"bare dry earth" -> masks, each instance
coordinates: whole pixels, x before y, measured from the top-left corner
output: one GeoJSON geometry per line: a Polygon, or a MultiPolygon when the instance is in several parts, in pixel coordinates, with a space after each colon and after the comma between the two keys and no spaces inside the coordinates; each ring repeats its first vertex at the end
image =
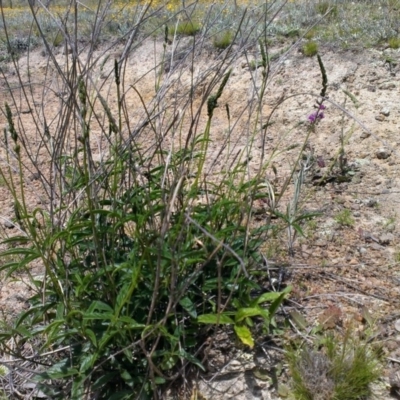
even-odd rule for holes
{"type": "MultiPolygon", "coordinates": [[[[332,328],[341,329],[351,323],[357,329],[364,330],[363,313],[366,308],[376,321],[377,339],[383,341],[386,355],[393,360],[400,360],[400,335],[393,326],[400,315],[398,308],[400,297],[399,229],[400,157],[400,114],[399,91],[400,53],[396,50],[371,49],[358,52],[339,52],[323,49],[321,53],[329,81],[325,115],[310,137],[308,148],[325,163],[325,167],[314,166],[307,178],[301,207],[305,210],[322,212],[312,229],[306,225],[307,238],[298,238],[295,244],[295,255],[288,258],[285,237],[266,250],[276,265],[284,265],[289,272],[294,289],[288,308],[292,307],[304,314],[311,328],[325,313],[334,312],[337,316],[332,328]],[[355,174],[350,182],[332,182],[322,186],[312,185],[312,178],[325,173],[338,154],[341,134],[349,139],[345,147],[346,157],[355,174]],[[334,218],[344,209],[350,210],[355,224],[350,227],[340,226],[334,218]],[[357,99],[356,105],[344,94],[343,89],[352,93],[357,99]]],[[[264,151],[268,154],[293,144],[302,144],[307,132],[307,116],[312,113],[321,88],[321,75],[316,58],[306,58],[295,49],[272,63],[270,81],[267,87],[263,111],[266,116],[278,105],[272,116],[264,151]]],[[[259,343],[260,359],[250,352],[232,352],[230,359],[218,360],[218,351],[214,352],[216,372],[199,380],[199,392],[208,399],[278,399],[277,388],[271,377],[276,365],[268,359],[268,344],[259,343]]],[[[232,132],[232,144],[239,149],[246,148],[251,134],[251,116],[241,114],[245,103],[252,97],[252,81],[259,78],[260,70],[251,71],[243,56],[233,66],[233,73],[219,104],[229,103],[232,119],[239,121],[232,132]]],[[[56,118],[60,99],[58,74],[49,67],[42,48],[29,55],[30,79],[41,84],[31,90],[33,99],[40,103],[43,98],[42,80],[45,73],[49,91],[45,93],[45,111],[47,116],[56,118]]],[[[154,73],[145,74],[155,66],[154,42],[145,43],[129,58],[126,85],[136,85],[146,102],[154,96],[154,73]]],[[[24,302],[30,291],[22,281],[1,282],[0,307],[6,315],[26,306],[24,302]]],[[[298,147],[273,158],[278,175],[271,173],[267,177],[282,186],[298,154],[298,147]]],[[[216,111],[212,132],[212,156],[218,154],[220,144],[225,138],[227,123],[224,106],[216,111]]],[[[0,218],[7,235],[15,231],[7,221],[13,219],[13,205],[3,185],[0,189],[0,218]]],[[[13,112],[20,116],[28,130],[33,148],[39,149],[40,141],[33,126],[29,126],[29,114],[23,114],[26,105],[20,96],[20,89],[16,85],[12,92],[21,106],[13,112]]],[[[28,174],[25,184],[31,206],[46,205],[46,200],[35,177],[28,174]]],[[[389,378],[399,363],[388,360],[382,382],[376,387],[378,399],[389,399],[389,378]]],[[[112,69],[113,57],[118,57],[120,49],[114,48],[102,71],[95,69],[92,76],[100,82],[106,81],[112,69]]],[[[138,97],[133,91],[127,91],[126,98],[134,120],[143,114],[138,97]]],[[[201,74],[217,56],[211,52],[195,61],[195,74],[201,74]]],[[[250,174],[258,170],[261,154],[260,142],[253,147],[249,167],[250,174]]],[[[187,88],[191,66],[188,62],[178,82],[182,94],[187,88]]],[[[100,134],[92,140],[100,159],[108,152],[100,134]]],[[[28,59],[23,55],[18,66],[27,80],[28,59]]],[[[7,73],[8,84],[17,85],[14,66],[7,73]]],[[[2,102],[10,100],[10,92],[1,80],[2,102]]],[[[66,66],[67,57],[61,49],[57,57],[60,65],[66,66]]],[[[160,59],[163,45],[156,42],[156,58],[160,59]]],[[[249,58],[257,59],[257,49],[253,48],[249,58]]],[[[6,126],[5,118],[0,114],[0,127],[6,126]]],[[[279,207],[283,211],[291,191],[279,207]]],[[[222,157],[213,168],[223,165],[225,161],[222,157]]],[[[40,274],[41,268],[33,265],[34,273],[40,274]]],[[[283,382],[287,379],[284,372],[278,379],[283,382]]],[[[174,143],[173,138],[167,138],[166,145],[174,143]]],[[[42,164],[45,172],[47,160],[43,159],[42,164]]],[[[3,161],[5,148],[0,150],[3,161]]],[[[271,49],[272,54],[280,49],[271,49]]]]}

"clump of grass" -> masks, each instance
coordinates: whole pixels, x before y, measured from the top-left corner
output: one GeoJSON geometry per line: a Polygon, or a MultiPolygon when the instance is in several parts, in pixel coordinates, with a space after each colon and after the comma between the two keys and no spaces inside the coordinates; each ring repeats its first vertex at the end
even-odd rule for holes
{"type": "Polygon", "coordinates": [[[350,227],[354,226],[354,218],[353,218],[350,210],[346,208],[345,208],[336,215],[335,220],[340,226],[345,226],[350,227]]]}
{"type": "Polygon", "coordinates": [[[331,335],[324,337],[321,341],[322,347],[306,347],[299,350],[295,348],[287,350],[287,357],[292,380],[293,395],[296,400],[358,400],[371,394],[370,384],[376,381],[380,375],[380,367],[378,354],[369,344],[357,338],[355,339],[350,336],[350,330],[343,337],[331,335]]]}
{"type": "Polygon", "coordinates": [[[201,26],[199,23],[191,21],[186,21],[178,24],[176,28],[176,34],[181,35],[190,36],[194,36],[201,30],[201,26]]]}
{"type": "Polygon", "coordinates": [[[302,52],[305,56],[310,57],[317,55],[318,51],[318,43],[314,41],[309,41],[305,43],[302,48],[302,52]]]}
{"type": "Polygon", "coordinates": [[[304,36],[305,39],[309,40],[313,39],[316,35],[317,34],[317,30],[314,28],[312,29],[310,29],[304,36]]]}
{"type": "Polygon", "coordinates": [[[232,43],[233,39],[233,35],[231,31],[227,30],[219,34],[217,34],[213,41],[214,47],[215,47],[222,50],[228,48],[232,43]]]}
{"type": "Polygon", "coordinates": [[[396,263],[400,263],[400,249],[397,249],[393,255],[394,262],[396,263]]]}
{"type": "Polygon", "coordinates": [[[337,17],[338,13],[338,9],[336,4],[335,4],[331,1],[320,1],[316,6],[316,10],[319,14],[324,15],[329,11],[328,17],[329,19],[333,19],[337,17]]]}
{"type": "Polygon", "coordinates": [[[398,37],[391,37],[390,39],[389,37],[388,43],[389,47],[393,49],[397,49],[400,48],[400,38],[398,37]]]}
{"type": "Polygon", "coordinates": [[[290,38],[294,38],[299,36],[300,30],[296,28],[297,29],[290,29],[286,32],[284,34],[285,37],[290,38]]]}
{"type": "Polygon", "coordinates": [[[249,67],[251,71],[254,71],[261,66],[262,66],[262,63],[259,62],[253,59],[249,63],[249,67]]]}
{"type": "Polygon", "coordinates": [[[63,43],[64,39],[64,38],[63,34],[59,31],[59,33],[58,31],[54,37],[52,42],[53,46],[57,47],[61,45],[63,43]]]}

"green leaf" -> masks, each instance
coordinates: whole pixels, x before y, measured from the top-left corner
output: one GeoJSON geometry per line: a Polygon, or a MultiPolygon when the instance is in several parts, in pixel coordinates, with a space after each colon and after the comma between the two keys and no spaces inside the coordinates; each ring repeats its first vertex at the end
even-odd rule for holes
{"type": "Polygon", "coordinates": [[[236,325],[235,324],[234,329],[237,335],[242,342],[243,343],[251,348],[255,347],[254,346],[254,341],[252,337],[252,335],[250,331],[246,326],[236,325]]]}
{"type": "Polygon", "coordinates": [[[65,359],[53,365],[44,372],[39,375],[45,379],[61,379],[69,377],[76,375],[78,375],[78,371],[76,368],[72,368],[68,365],[70,365],[70,361],[69,359],[65,359]]]}
{"type": "Polygon", "coordinates": [[[73,382],[71,390],[71,400],[80,400],[84,398],[84,385],[85,379],[86,377],[80,375],[73,380],[73,382]]]}
{"type": "Polygon", "coordinates": [[[112,313],[113,313],[113,309],[107,304],[104,302],[97,300],[96,300],[92,302],[87,311],[89,314],[93,312],[94,311],[106,311],[112,313]]]}
{"type": "Polygon", "coordinates": [[[126,303],[129,299],[130,296],[129,296],[131,284],[130,282],[126,282],[119,290],[116,302],[116,308],[115,306],[116,315],[117,318],[121,310],[126,303]]]}
{"type": "Polygon", "coordinates": [[[279,297],[281,293],[279,292],[266,292],[268,293],[264,293],[252,302],[253,305],[260,304],[266,302],[270,302],[275,300],[279,297]]]}
{"type": "Polygon", "coordinates": [[[197,318],[197,314],[196,309],[194,304],[190,299],[189,297],[183,297],[179,302],[179,303],[188,313],[191,317],[196,318],[197,318]]]}
{"type": "Polygon", "coordinates": [[[234,324],[234,320],[227,315],[225,314],[204,314],[200,316],[199,316],[197,320],[199,323],[210,324],[234,324]]]}
{"type": "Polygon", "coordinates": [[[114,317],[113,314],[107,313],[94,312],[90,313],[87,313],[83,314],[83,320],[87,321],[90,320],[107,320],[111,321],[113,318],[114,317]]]}
{"type": "Polygon", "coordinates": [[[122,322],[127,325],[123,326],[128,329],[138,329],[143,328],[147,325],[143,324],[141,324],[136,321],[132,318],[128,316],[122,316],[118,318],[118,321],[122,322]]]}
{"type": "Polygon", "coordinates": [[[132,390],[129,391],[125,390],[124,391],[120,391],[110,396],[108,400],[128,400],[132,399],[132,390]]]}
{"type": "Polygon", "coordinates": [[[163,358],[162,362],[159,365],[160,368],[165,371],[170,370],[174,367],[179,360],[179,357],[176,355],[172,353],[173,354],[166,354],[163,358]]]}
{"type": "Polygon", "coordinates": [[[80,373],[84,373],[88,370],[92,368],[95,362],[96,358],[96,354],[89,354],[85,356],[80,361],[80,367],[79,371],[80,373]]]}
{"type": "Polygon", "coordinates": [[[269,308],[269,312],[271,317],[274,316],[277,310],[283,301],[286,295],[287,294],[291,291],[292,287],[290,285],[283,290],[278,298],[273,302],[269,308]]]}
{"type": "Polygon", "coordinates": [[[236,313],[235,318],[236,323],[242,322],[242,321],[248,317],[258,316],[262,316],[265,318],[269,318],[269,315],[267,311],[259,307],[254,307],[250,308],[243,308],[239,309],[236,313]]]}
{"type": "Polygon", "coordinates": [[[166,383],[166,379],[162,378],[163,377],[156,376],[154,379],[154,383],[158,385],[161,385],[166,383]]]}
{"type": "Polygon", "coordinates": [[[129,387],[133,388],[135,382],[132,376],[127,370],[123,370],[121,373],[121,377],[129,387]]]}
{"type": "Polygon", "coordinates": [[[96,337],[94,333],[91,329],[87,328],[84,332],[85,336],[86,336],[96,348],[97,345],[97,341],[96,337]]]}
{"type": "Polygon", "coordinates": [[[305,236],[303,231],[300,225],[296,223],[292,223],[291,225],[299,235],[303,237],[305,236]]]}
{"type": "Polygon", "coordinates": [[[187,352],[183,349],[182,348],[179,352],[179,356],[184,358],[201,369],[201,370],[205,371],[205,369],[201,362],[195,357],[191,354],[187,352]]]}
{"type": "Polygon", "coordinates": [[[111,372],[103,375],[95,381],[93,385],[92,386],[92,390],[95,391],[99,390],[115,377],[117,374],[117,372],[111,372]]]}

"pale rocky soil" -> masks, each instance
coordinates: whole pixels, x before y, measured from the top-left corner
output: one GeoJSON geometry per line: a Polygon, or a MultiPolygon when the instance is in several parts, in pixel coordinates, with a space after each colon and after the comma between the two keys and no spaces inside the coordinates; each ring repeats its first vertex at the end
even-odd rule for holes
{"type": "MultiPolygon", "coordinates": [[[[312,224],[304,224],[305,238],[296,238],[294,256],[288,258],[285,237],[265,248],[275,266],[283,266],[291,273],[286,283],[293,283],[294,289],[287,306],[288,311],[296,309],[304,315],[310,327],[331,311],[335,314],[334,324],[325,328],[341,329],[351,324],[357,330],[364,329],[363,315],[366,309],[375,321],[377,340],[382,341],[385,355],[393,360],[400,360],[400,334],[393,325],[400,316],[399,304],[400,300],[400,199],[400,136],[400,52],[396,50],[380,49],[341,52],[322,48],[321,54],[327,73],[329,84],[325,115],[309,138],[309,149],[327,165],[320,170],[316,164],[309,172],[303,190],[302,209],[323,212],[312,224]],[[312,185],[312,178],[327,172],[330,164],[338,153],[341,131],[348,139],[345,150],[348,163],[354,172],[353,180],[342,183],[332,182],[322,186],[312,185]],[[352,227],[341,227],[334,218],[344,209],[350,210],[354,223],[352,227]],[[358,108],[345,96],[343,88],[357,97],[358,108]],[[354,118],[344,115],[337,105],[345,108],[354,118]]],[[[313,106],[321,89],[321,75],[316,58],[307,58],[295,50],[273,62],[271,76],[264,101],[266,114],[283,99],[272,119],[273,123],[267,133],[266,152],[295,143],[301,144],[306,134],[307,116],[314,111],[313,106]]],[[[211,375],[199,380],[199,398],[216,399],[280,399],[273,377],[279,352],[269,348],[267,342],[260,342],[255,356],[248,352],[225,351],[231,356],[223,358],[220,350],[214,350],[212,363],[217,366],[211,375]]],[[[246,146],[246,118],[239,119],[241,107],[251,94],[250,84],[252,72],[243,56],[233,67],[233,74],[219,104],[229,103],[233,120],[238,117],[239,123],[233,133],[235,145],[239,148],[246,146]]],[[[127,84],[136,83],[146,102],[154,94],[154,74],[142,75],[154,66],[154,46],[152,42],[143,45],[128,61],[129,73],[127,84]]],[[[30,293],[26,286],[18,280],[11,282],[3,281],[0,287],[0,304],[4,313],[8,314],[27,306],[24,301],[30,293]]],[[[46,80],[56,93],[57,80],[55,71],[47,68],[47,58],[39,48],[30,55],[30,72],[34,79],[41,80],[46,70],[49,74],[46,80]]],[[[274,180],[278,187],[282,185],[298,153],[298,149],[292,149],[275,158],[276,176],[270,171],[269,178],[274,180]]],[[[6,234],[13,234],[14,229],[5,221],[13,218],[12,203],[4,186],[0,188],[0,218],[6,234]]],[[[376,389],[377,399],[389,399],[389,378],[400,364],[388,359],[385,365],[385,373],[376,389]]],[[[222,105],[216,113],[213,133],[215,152],[223,138],[226,120],[222,105]]],[[[46,205],[34,176],[27,179],[26,186],[29,190],[28,200],[33,206],[46,205]]],[[[50,91],[46,96],[46,113],[57,116],[58,98],[50,91]]],[[[259,165],[261,149],[255,145],[249,163],[250,171],[255,171],[259,165]]],[[[195,62],[199,71],[207,67],[213,56],[212,52],[195,62]]],[[[113,62],[108,60],[103,71],[95,71],[97,80],[105,80],[113,62]]],[[[133,105],[139,102],[130,91],[126,102],[132,105],[133,116],[142,114],[133,105]]],[[[2,101],[11,99],[4,82],[0,80],[2,101]]],[[[12,66],[6,74],[10,83],[16,83],[15,71],[12,66]]],[[[183,89],[188,80],[190,64],[180,82],[183,89]]],[[[31,127],[32,146],[38,145],[35,129],[31,127]]],[[[66,55],[60,50],[57,59],[65,66],[66,55]]],[[[40,87],[33,91],[34,98],[39,101],[42,95],[40,87]]],[[[20,67],[23,72],[27,63],[26,56],[20,58],[20,67]]],[[[276,378],[285,385],[287,379],[284,373],[276,378]]],[[[6,124],[2,113],[0,119],[1,129],[6,124]]],[[[157,49],[159,58],[163,46],[158,42],[157,49]]],[[[26,124],[30,115],[20,114],[26,124]]],[[[40,266],[34,266],[34,273],[40,274],[40,266]]],[[[119,49],[113,49],[112,56],[118,56],[119,49]]],[[[4,160],[5,149],[1,149],[1,156],[4,160]]],[[[13,112],[24,111],[23,101],[20,109],[13,112]]],[[[19,88],[12,92],[18,96],[19,88]]],[[[253,58],[258,54],[254,47],[253,58]]],[[[98,152],[100,158],[104,148],[98,152]]]]}

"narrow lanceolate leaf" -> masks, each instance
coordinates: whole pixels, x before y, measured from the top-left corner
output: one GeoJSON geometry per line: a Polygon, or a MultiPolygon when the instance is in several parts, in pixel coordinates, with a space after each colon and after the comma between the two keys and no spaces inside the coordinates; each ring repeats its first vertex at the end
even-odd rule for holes
{"type": "Polygon", "coordinates": [[[268,312],[259,307],[253,307],[251,308],[242,308],[238,310],[235,316],[235,319],[236,323],[242,322],[245,319],[249,317],[258,316],[263,316],[264,318],[268,318],[268,312]]]}
{"type": "Polygon", "coordinates": [[[204,314],[198,317],[198,321],[199,323],[210,324],[234,324],[234,320],[227,315],[223,314],[204,314]]]}
{"type": "Polygon", "coordinates": [[[251,348],[255,347],[254,346],[254,339],[253,339],[250,331],[246,326],[236,325],[235,324],[234,329],[237,335],[242,342],[243,343],[251,348]]]}
{"type": "Polygon", "coordinates": [[[191,317],[196,318],[197,318],[197,314],[195,306],[191,300],[190,301],[189,297],[183,297],[179,302],[179,303],[188,313],[191,317]]]}
{"type": "Polygon", "coordinates": [[[69,359],[65,359],[53,365],[44,372],[40,374],[41,377],[45,379],[63,379],[68,377],[73,376],[78,374],[78,370],[70,367],[70,361],[69,359]]]}
{"type": "Polygon", "coordinates": [[[95,334],[92,329],[86,328],[84,332],[85,335],[96,348],[97,345],[97,340],[95,334]]]}
{"type": "Polygon", "coordinates": [[[113,309],[106,303],[102,301],[96,300],[97,301],[93,301],[89,307],[87,312],[90,313],[94,311],[106,311],[112,313],[113,311],[113,309]]]}
{"type": "Polygon", "coordinates": [[[272,303],[268,310],[271,316],[273,316],[276,312],[279,307],[283,301],[286,295],[291,291],[292,287],[290,286],[288,286],[285,290],[281,292],[280,296],[272,303]]]}
{"type": "Polygon", "coordinates": [[[132,318],[128,316],[122,316],[118,318],[119,323],[120,322],[122,322],[124,323],[124,327],[128,329],[138,329],[143,328],[147,325],[139,323],[132,318]]]}
{"type": "Polygon", "coordinates": [[[84,398],[84,384],[86,377],[81,375],[80,375],[73,380],[73,382],[71,390],[71,400],[80,400],[84,398]]]}
{"type": "Polygon", "coordinates": [[[89,354],[85,356],[80,361],[80,373],[84,373],[92,368],[95,362],[97,357],[96,354],[89,354]]]}
{"type": "Polygon", "coordinates": [[[279,297],[281,293],[279,292],[266,292],[268,293],[264,293],[256,299],[254,300],[256,301],[252,302],[253,305],[265,303],[263,302],[270,302],[275,300],[279,297]]]}
{"type": "Polygon", "coordinates": [[[198,367],[202,370],[205,371],[205,369],[201,362],[195,357],[191,354],[187,352],[183,349],[182,348],[179,352],[180,357],[182,357],[186,359],[198,367]]]}

